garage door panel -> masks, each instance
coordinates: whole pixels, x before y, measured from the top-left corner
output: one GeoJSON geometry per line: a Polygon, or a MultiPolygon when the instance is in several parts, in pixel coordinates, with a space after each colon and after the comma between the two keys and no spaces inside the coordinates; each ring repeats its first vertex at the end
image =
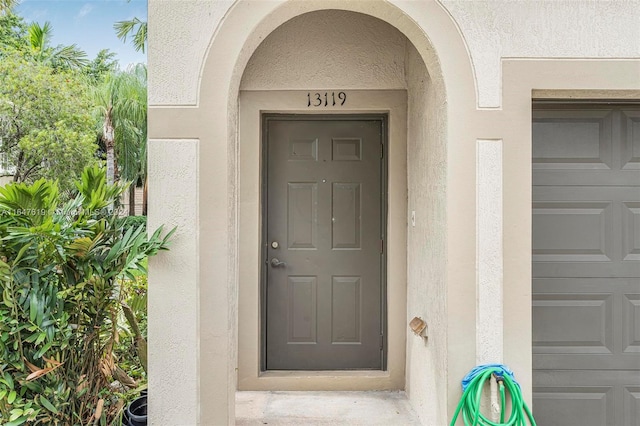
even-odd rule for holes
{"type": "Polygon", "coordinates": [[[640,425],[640,217],[640,106],[553,105],[534,111],[533,135],[532,246],[533,295],[532,300],[533,322],[534,415],[540,425],[640,425]]]}
{"type": "Polygon", "coordinates": [[[570,171],[562,170],[547,170],[533,169],[533,178],[538,188],[548,186],[557,186],[560,180],[563,186],[584,187],[591,187],[595,186],[602,187],[622,186],[626,184],[630,181],[640,182],[640,167],[635,169],[613,170],[598,170],[597,172],[592,170],[574,170],[570,171]]]}
{"type": "Polygon", "coordinates": [[[624,202],[622,215],[624,246],[624,261],[640,261],[640,202],[624,202]]]}
{"type": "Polygon", "coordinates": [[[563,426],[576,424],[576,417],[579,416],[581,426],[592,426],[615,425],[614,387],[595,386],[585,387],[534,387],[535,408],[536,412],[535,417],[537,424],[548,426],[563,426]]]}
{"type": "Polygon", "coordinates": [[[612,109],[588,111],[576,109],[570,110],[534,111],[533,134],[533,158],[532,168],[536,186],[555,186],[559,184],[567,186],[618,186],[640,181],[640,113],[632,109],[624,110],[612,109]],[[581,119],[581,114],[588,114],[581,119]],[[554,135],[554,130],[559,132],[554,135]]]}
{"type": "Polygon", "coordinates": [[[637,426],[640,412],[640,375],[637,370],[617,371],[538,371],[533,380],[534,413],[537,424],[546,426],[550,425],[567,426],[599,425],[608,426],[637,426]]]}
{"type": "Polygon", "coordinates": [[[632,110],[621,110],[622,130],[622,168],[625,170],[640,170],[640,112],[632,110]]]}
{"type": "Polygon", "coordinates": [[[538,277],[555,277],[562,276],[578,278],[590,278],[594,277],[611,278],[621,278],[625,277],[630,278],[637,276],[639,267],[633,262],[581,262],[585,265],[579,269],[580,264],[577,262],[556,261],[552,262],[538,262],[533,265],[533,273],[538,277]]]}
{"type": "Polygon", "coordinates": [[[533,301],[533,309],[535,321],[533,336],[533,353],[589,353],[608,354],[613,353],[613,317],[612,313],[613,301],[613,294],[536,294],[533,301]],[[556,326],[563,323],[563,327],[556,326]]]}
{"type": "MultiPolygon", "coordinates": [[[[534,299],[540,295],[549,294],[557,294],[561,295],[572,294],[583,294],[587,293],[625,295],[635,296],[640,291],[638,279],[634,277],[630,278],[619,278],[615,279],[607,278],[571,278],[554,277],[550,278],[533,278],[533,287],[536,289],[534,299]]],[[[619,310],[622,306],[616,306],[619,310]]]]}
{"type": "Polygon", "coordinates": [[[617,354],[606,354],[594,353],[590,354],[565,352],[563,353],[538,353],[534,351],[533,368],[539,372],[541,370],[558,370],[567,369],[585,374],[591,374],[595,371],[610,371],[614,368],[624,371],[632,372],[640,367],[637,353],[617,354]]]}
{"type": "Polygon", "coordinates": [[[620,371],[543,371],[537,372],[533,379],[534,414],[537,424],[544,426],[552,425],[565,426],[601,425],[603,426],[638,425],[638,407],[640,395],[640,374],[634,370],[620,371]]]}
{"type": "Polygon", "coordinates": [[[623,406],[624,416],[627,421],[623,424],[626,426],[637,426],[640,422],[640,386],[629,386],[624,389],[624,399],[623,406]]]}
{"type": "MultiPolygon", "coordinates": [[[[552,187],[536,185],[533,189],[533,201],[534,205],[538,203],[565,202],[574,202],[611,203],[624,203],[635,204],[640,203],[637,199],[640,195],[640,180],[638,180],[636,185],[616,186],[587,186],[575,187],[564,185],[556,185],[552,187]]],[[[637,208],[634,204],[633,208],[637,208]]]]}
{"type": "Polygon", "coordinates": [[[623,352],[638,354],[638,362],[640,365],[640,294],[623,294],[623,305],[622,309],[623,315],[623,352]]]}
{"type": "Polygon", "coordinates": [[[640,199],[640,186],[612,186],[605,189],[601,187],[537,186],[533,188],[533,207],[532,214],[533,236],[533,277],[640,277],[640,202],[634,201],[640,199]]]}
{"type": "Polygon", "coordinates": [[[555,261],[560,262],[576,262],[611,261],[613,256],[613,223],[612,202],[592,202],[568,201],[563,202],[533,203],[533,227],[540,231],[533,234],[533,258],[535,262],[555,261]]]}
{"type": "Polygon", "coordinates": [[[614,367],[629,369],[640,368],[640,297],[637,278],[616,279],[602,278],[598,279],[590,278],[537,278],[532,281],[535,291],[532,302],[533,320],[533,337],[534,369],[601,369],[614,367]]]}
{"type": "Polygon", "coordinates": [[[533,169],[558,169],[575,170],[586,169],[590,170],[597,169],[607,170],[611,168],[612,155],[611,132],[611,110],[600,110],[591,112],[587,115],[575,112],[565,111],[561,113],[554,111],[537,112],[536,120],[533,124],[533,169]]]}

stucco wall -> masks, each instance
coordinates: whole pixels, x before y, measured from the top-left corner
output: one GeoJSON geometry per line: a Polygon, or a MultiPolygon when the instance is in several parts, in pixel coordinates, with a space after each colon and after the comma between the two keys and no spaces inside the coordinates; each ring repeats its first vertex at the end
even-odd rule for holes
{"type": "Polygon", "coordinates": [[[423,62],[413,45],[408,44],[406,59],[406,81],[408,93],[408,109],[407,166],[408,186],[407,279],[407,323],[415,316],[423,318],[428,325],[428,339],[424,340],[409,332],[407,338],[407,367],[406,388],[413,407],[424,425],[446,424],[447,401],[439,391],[446,388],[447,351],[446,278],[446,171],[442,165],[446,163],[446,138],[443,133],[446,108],[444,101],[438,94],[423,62]],[[412,212],[415,213],[415,227],[412,221],[412,212]]]}
{"type": "Polygon", "coordinates": [[[199,390],[198,328],[192,325],[198,323],[197,253],[196,240],[191,238],[198,230],[198,217],[197,213],[198,195],[195,191],[186,191],[185,187],[194,188],[198,178],[197,160],[199,140],[149,140],[149,228],[154,230],[163,223],[166,230],[177,227],[171,245],[180,249],[161,253],[149,260],[148,316],[159,321],[150,320],[148,328],[149,352],[149,388],[154,389],[178,388],[181,392],[149,392],[150,406],[168,407],[168,411],[163,413],[164,418],[182,418],[186,424],[197,424],[199,410],[196,395],[199,390]],[[162,203],[162,199],[172,199],[172,204],[162,203]],[[189,386],[180,386],[181,383],[189,383],[189,386]],[[153,285],[160,282],[164,285],[153,285]],[[168,387],[166,383],[174,384],[168,387]]]}
{"type": "Polygon", "coordinates": [[[404,75],[404,55],[406,39],[398,30],[386,23],[366,15],[334,10],[329,10],[319,13],[310,13],[295,18],[287,22],[267,37],[256,51],[246,68],[241,85],[242,90],[288,89],[295,90],[342,88],[357,89],[401,89],[405,88],[404,75]]]}
{"type": "Polygon", "coordinates": [[[148,35],[150,48],[148,52],[148,69],[149,105],[195,105],[197,101],[197,90],[204,58],[213,34],[226,13],[233,4],[235,0],[149,0],[148,5],[148,14],[149,18],[148,35]]]}
{"type": "Polygon", "coordinates": [[[602,58],[640,57],[640,4],[639,0],[563,1],[559,0],[551,1],[530,0],[526,1],[498,0],[441,0],[459,26],[471,54],[477,80],[480,107],[501,107],[501,58],[529,57],[602,58]]]}
{"type": "MultiPolygon", "coordinates": [[[[459,380],[477,360],[478,320],[477,255],[476,226],[491,230],[502,219],[481,205],[489,199],[479,199],[477,140],[503,140],[504,230],[504,318],[504,361],[514,367],[529,401],[531,388],[530,283],[530,117],[531,89],[637,89],[638,68],[614,60],[599,68],[596,60],[584,67],[579,61],[502,61],[502,56],[539,57],[638,56],[639,33],[628,23],[639,20],[640,2],[556,2],[446,2],[447,11],[432,1],[374,0],[236,1],[229,10],[230,2],[197,0],[149,0],[150,138],[158,140],[149,147],[151,223],[182,223],[185,231],[177,237],[171,253],[159,256],[151,266],[150,292],[150,382],[157,391],[150,401],[155,424],[176,424],[177,412],[158,414],[163,402],[182,402],[190,410],[200,408],[200,422],[233,423],[233,406],[236,317],[235,259],[237,167],[237,92],[244,65],[260,41],[288,18],[313,9],[344,8],[367,13],[392,23],[413,41],[431,72],[431,82],[418,81],[418,74],[405,74],[413,96],[410,102],[409,211],[416,210],[416,227],[410,229],[409,294],[408,319],[419,314],[429,322],[431,340],[426,345],[409,335],[409,392],[425,423],[451,415],[460,394],[459,380]],[[482,111],[475,108],[501,106],[501,69],[507,71],[516,64],[520,67],[510,87],[505,79],[504,110],[482,111]],[[446,101],[433,95],[434,88],[441,89],[439,76],[447,82],[446,101]],[[461,35],[466,41],[476,73],[473,81],[461,35]],[[446,122],[446,132],[431,133],[439,121],[446,122]],[[438,228],[437,215],[446,215],[444,230],[438,228]],[[432,298],[450,300],[449,306],[435,305],[432,298]],[[479,212],[488,213],[481,224],[474,220],[479,212]],[[443,194],[439,179],[446,181],[446,198],[443,194]],[[437,56],[430,53],[430,42],[438,49],[437,56]],[[462,33],[458,33],[450,17],[455,18],[462,33]],[[533,63],[541,72],[527,69],[533,63]],[[177,323],[187,327],[183,334],[177,323]]],[[[403,83],[394,65],[382,73],[385,84],[403,83]]],[[[413,69],[421,68],[407,48],[400,56],[413,69]]],[[[364,72],[357,76],[368,85],[377,74],[364,72]]],[[[290,57],[289,63],[301,71],[312,69],[290,57]]],[[[274,88],[282,78],[263,80],[274,88]]],[[[365,63],[349,57],[348,64],[365,63]]],[[[259,82],[262,77],[254,74],[251,82],[259,82]]],[[[307,46],[320,48],[312,39],[307,46]]],[[[343,45],[342,58],[350,48],[343,45]]]]}
{"type": "MultiPolygon", "coordinates": [[[[531,0],[523,1],[497,0],[483,1],[441,0],[443,4],[457,23],[470,51],[478,87],[478,102],[480,107],[499,107],[501,103],[501,57],[598,57],[619,58],[640,56],[640,0],[588,1],[547,1],[531,0]]],[[[151,105],[194,105],[198,103],[197,94],[202,62],[211,39],[224,15],[233,4],[233,0],[150,0],[149,5],[149,36],[151,48],[149,52],[149,100],[151,105]]],[[[388,85],[398,80],[388,74],[385,81],[388,85]]]]}

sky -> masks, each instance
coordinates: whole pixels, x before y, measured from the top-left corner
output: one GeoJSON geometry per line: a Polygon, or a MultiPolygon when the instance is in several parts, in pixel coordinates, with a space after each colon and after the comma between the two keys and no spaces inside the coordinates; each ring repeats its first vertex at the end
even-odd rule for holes
{"type": "Polygon", "coordinates": [[[90,0],[22,0],[14,12],[25,19],[26,23],[37,22],[42,26],[46,20],[50,22],[53,29],[51,46],[76,44],[79,48],[87,53],[89,60],[94,59],[100,50],[106,48],[115,53],[121,67],[126,68],[129,64],[138,63],[146,63],[146,53],[136,52],[130,42],[130,36],[125,44],[117,38],[113,25],[116,21],[128,20],[136,17],[146,22],[147,17],[147,0],[90,0]]]}

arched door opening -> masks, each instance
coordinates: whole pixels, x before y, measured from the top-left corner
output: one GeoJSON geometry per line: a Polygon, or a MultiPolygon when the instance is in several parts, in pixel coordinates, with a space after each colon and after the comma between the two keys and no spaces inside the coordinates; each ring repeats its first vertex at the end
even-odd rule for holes
{"type": "MultiPolygon", "coordinates": [[[[431,77],[417,48],[397,28],[371,15],[342,10],[320,10],[300,15],[282,24],[265,37],[247,63],[240,85],[239,106],[239,266],[238,389],[243,390],[410,390],[445,386],[443,376],[422,367],[408,374],[412,361],[424,356],[446,362],[444,347],[425,347],[407,337],[407,313],[424,312],[434,328],[433,339],[445,340],[445,317],[430,314],[444,311],[445,239],[444,226],[446,158],[444,131],[446,112],[442,82],[431,77]],[[370,185],[344,175],[317,175],[314,167],[325,164],[361,164],[367,154],[383,174],[370,180],[379,182],[378,202],[365,192],[370,185]],[[340,270],[339,260],[366,247],[372,251],[374,260],[361,262],[362,273],[356,269],[340,270]],[[368,328],[371,365],[349,364],[345,349],[362,346],[368,328]],[[323,243],[329,247],[326,263],[316,272],[303,272],[295,262],[310,262],[323,243]],[[265,118],[285,114],[280,121],[303,123],[309,130],[271,128],[265,118]],[[382,119],[369,139],[357,133],[372,116],[382,119]],[[373,268],[379,271],[377,286],[369,287],[364,273],[373,268]],[[367,212],[380,211],[380,225],[367,225],[367,212]],[[274,224],[264,217],[275,207],[282,221],[274,224]],[[418,221],[407,235],[408,206],[418,221]],[[433,256],[424,259],[422,247],[428,244],[434,248],[433,256]],[[277,144],[281,144],[283,160],[273,160],[277,144]],[[268,189],[275,179],[282,179],[282,189],[268,189]],[[298,169],[296,177],[273,176],[298,169]],[[279,348],[268,348],[274,334],[279,348]],[[311,362],[307,347],[315,351],[311,362]],[[274,257],[282,264],[271,265],[274,257]]],[[[429,397],[416,390],[416,399],[429,397]]]]}

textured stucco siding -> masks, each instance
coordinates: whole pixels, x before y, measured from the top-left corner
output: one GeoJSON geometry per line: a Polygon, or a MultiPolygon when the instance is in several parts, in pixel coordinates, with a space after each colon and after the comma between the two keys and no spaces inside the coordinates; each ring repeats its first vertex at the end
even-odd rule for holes
{"type": "Polygon", "coordinates": [[[619,58],[640,57],[640,2],[636,0],[545,0],[516,1],[512,0],[441,0],[458,25],[470,52],[476,75],[480,107],[501,107],[501,58],[526,58],[558,57],[569,58],[619,58]]]}
{"type": "Polygon", "coordinates": [[[446,268],[446,170],[443,166],[446,161],[446,136],[443,132],[446,113],[446,105],[435,89],[420,55],[413,46],[409,45],[406,58],[408,101],[407,169],[408,189],[407,293],[407,323],[416,315],[427,321],[428,337],[426,341],[410,332],[407,337],[407,366],[406,389],[413,407],[424,425],[446,424],[448,402],[438,390],[446,389],[447,351],[446,268]],[[415,212],[415,226],[411,225],[411,212],[415,212]]]}
{"type": "Polygon", "coordinates": [[[154,230],[163,223],[166,231],[177,228],[171,242],[171,246],[179,249],[160,253],[149,260],[149,276],[148,315],[160,321],[150,320],[148,328],[149,354],[149,388],[164,390],[149,393],[150,406],[167,407],[162,413],[163,418],[170,419],[182,418],[185,424],[197,424],[199,411],[197,394],[199,389],[199,328],[192,325],[198,324],[198,277],[196,240],[192,239],[198,228],[198,217],[197,213],[198,195],[195,190],[185,190],[185,188],[195,188],[198,177],[197,161],[199,140],[149,140],[149,229],[154,230]],[[171,199],[172,203],[163,203],[163,199],[171,199]]]}
{"type": "Polygon", "coordinates": [[[476,178],[477,192],[476,214],[477,228],[477,274],[476,287],[477,301],[476,364],[502,363],[504,342],[503,323],[503,201],[503,169],[502,158],[503,140],[476,140],[477,158],[476,178]]]}
{"type": "MultiPolygon", "coordinates": [[[[401,89],[407,91],[406,157],[406,189],[394,193],[403,197],[396,211],[408,210],[407,224],[398,219],[406,233],[406,305],[406,321],[418,315],[427,321],[430,335],[427,341],[406,333],[406,384],[411,402],[424,424],[446,424],[460,396],[460,379],[477,361],[502,359],[516,371],[527,400],[531,401],[531,130],[531,90],[579,90],[579,96],[594,96],[595,90],[640,90],[640,62],[617,59],[640,58],[640,1],[547,1],[315,0],[149,0],[150,187],[149,192],[150,224],[179,225],[171,250],[150,261],[149,311],[151,411],[152,424],[233,424],[238,334],[238,301],[247,296],[238,291],[241,224],[237,203],[245,174],[242,169],[242,111],[237,90],[287,93],[305,101],[304,91],[318,89],[365,89],[368,94],[401,89]],[[487,312],[485,307],[499,295],[503,301],[503,312],[487,312]],[[613,61],[582,61],[578,58],[617,58],[613,61]],[[416,226],[411,225],[411,211],[416,211],[416,226]],[[335,9],[346,9],[369,14],[359,15],[335,9]],[[303,12],[324,9],[313,17],[303,12]],[[501,336],[490,332],[502,327],[501,336]]],[[[305,112],[306,101],[274,110],[305,112]]],[[[397,251],[392,265],[404,265],[404,251],[397,251]]],[[[371,111],[370,104],[360,103],[353,111],[371,111]]],[[[387,105],[376,102],[375,110],[386,111],[387,105]]]]}
{"type": "MultiPolygon", "coordinates": [[[[640,0],[592,1],[523,1],[499,0],[481,1],[441,0],[444,6],[456,22],[468,47],[474,68],[478,89],[478,103],[480,107],[501,107],[501,57],[621,58],[640,57],[640,0]]],[[[233,4],[233,0],[151,0],[149,4],[149,36],[151,48],[149,52],[149,99],[151,105],[195,105],[199,101],[197,95],[202,63],[212,36],[226,13],[233,4]]],[[[382,70],[385,84],[395,83],[397,75],[394,70],[382,70]]],[[[323,69],[322,59],[313,61],[323,69]]],[[[364,79],[362,88],[367,84],[370,80],[364,79]]],[[[348,25],[344,32],[351,31],[348,25]]],[[[372,43],[363,39],[362,43],[372,43]]]]}
{"type": "Polygon", "coordinates": [[[342,88],[359,89],[404,89],[404,55],[406,39],[398,30],[386,23],[366,15],[334,10],[319,13],[306,14],[288,21],[267,37],[258,48],[246,68],[241,85],[242,90],[286,89],[295,90],[342,88]]]}
{"type": "Polygon", "coordinates": [[[149,23],[148,32],[149,43],[148,60],[149,105],[195,105],[197,101],[197,94],[202,65],[212,37],[225,14],[233,4],[235,0],[150,0],[148,6],[149,23]]]}

